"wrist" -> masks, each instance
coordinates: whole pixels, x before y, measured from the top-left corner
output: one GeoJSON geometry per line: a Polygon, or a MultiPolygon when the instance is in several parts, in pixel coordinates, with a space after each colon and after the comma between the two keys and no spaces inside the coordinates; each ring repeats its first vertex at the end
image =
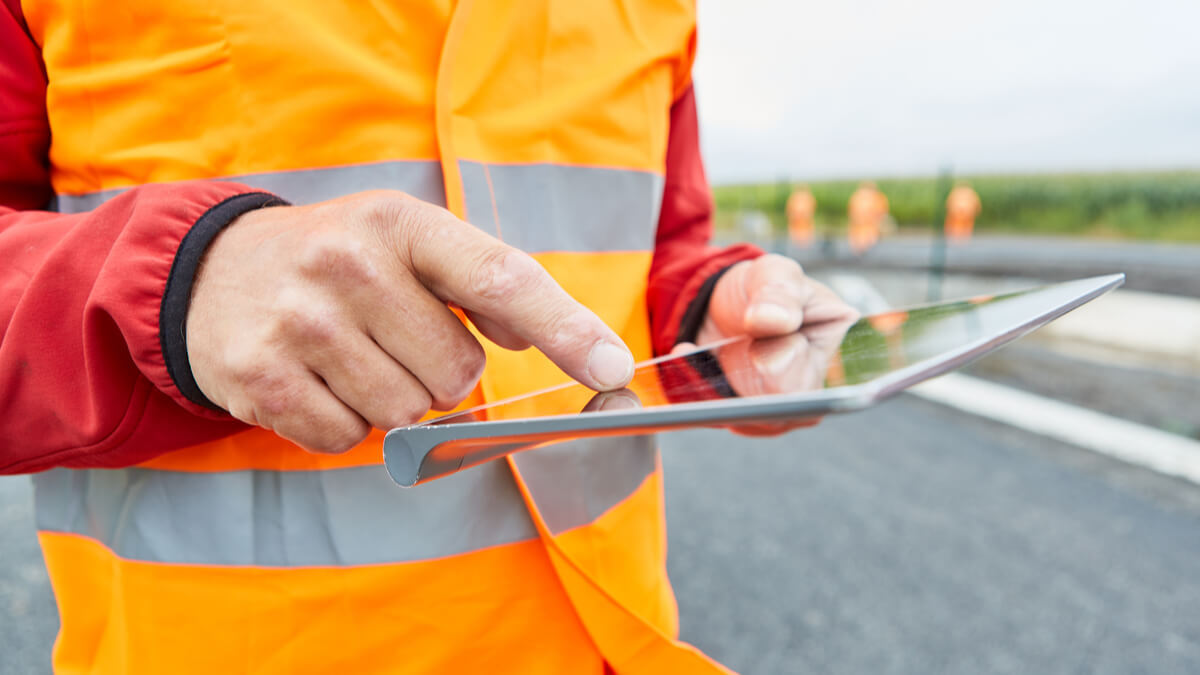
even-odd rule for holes
{"type": "Polygon", "coordinates": [[[688,342],[696,343],[707,318],[709,306],[714,292],[718,283],[722,277],[740,262],[725,266],[709,276],[700,286],[681,318],[680,325],[676,338],[675,343],[688,342]]]}
{"type": "Polygon", "coordinates": [[[159,318],[159,331],[162,351],[167,371],[180,394],[194,404],[213,410],[221,410],[200,390],[192,371],[187,348],[187,320],[193,292],[198,277],[202,259],[219,234],[244,214],[266,207],[286,205],[285,201],[267,192],[250,192],[232,196],[218,203],[202,214],[182,240],[174,258],[161,304],[159,318]]]}

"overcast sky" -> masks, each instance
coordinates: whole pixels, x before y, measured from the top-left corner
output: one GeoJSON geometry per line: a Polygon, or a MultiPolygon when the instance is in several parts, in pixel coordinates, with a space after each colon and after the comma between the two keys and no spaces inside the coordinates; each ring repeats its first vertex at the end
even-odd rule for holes
{"type": "Polygon", "coordinates": [[[1200,0],[911,0],[907,2],[872,0],[699,0],[699,47],[695,75],[707,166],[713,183],[776,178],[860,177],[934,173],[949,163],[958,172],[1200,167],[1200,0]]]}

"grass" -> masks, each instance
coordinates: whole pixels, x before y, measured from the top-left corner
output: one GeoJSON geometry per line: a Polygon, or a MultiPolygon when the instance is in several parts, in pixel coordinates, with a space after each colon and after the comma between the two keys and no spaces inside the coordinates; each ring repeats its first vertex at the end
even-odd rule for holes
{"type": "MultiPolygon", "coordinates": [[[[1167,172],[963,176],[979,193],[982,209],[975,232],[1083,236],[1123,239],[1200,242],[1200,171],[1175,171],[1167,172]]],[[[935,211],[949,187],[934,177],[878,179],[875,184],[890,198],[891,214],[901,228],[928,228],[935,220],[935,211]]],[[[784,205],[792,187],[785,183],[716,186],[717,227],[731,227],[739,210],[762,210],[780,232],[785,227],[784,205]]],[[[817,224],[826,229],[839,230],[845,227],[847,201],[859,182],[855,180],[808,182],[818,204],[817,224]]]]}

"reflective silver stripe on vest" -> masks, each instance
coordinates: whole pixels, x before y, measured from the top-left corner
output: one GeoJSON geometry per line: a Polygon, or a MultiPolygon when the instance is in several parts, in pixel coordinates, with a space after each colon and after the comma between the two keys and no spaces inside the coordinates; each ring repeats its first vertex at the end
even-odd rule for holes
{"type": "MultiPolygon", "coordinates": [[[[272,193],[296,205],[310,204],[362,191],[376,189],[389,189],[400,190],[420,199],[441,206],[445,204],[444,184],[440,163],[436,161],[390,161],[356,165],[241,175],[214,179],[240,183],[272,193]]],[[[78,195],[56,195],[56,210],[65,213],[77,213],[91,210],[129,188],[119,188],[78,195]]]]}
{"type": "MultiPolygon", "coordinates": [[[[290,472],[252,470],[216,473],[192,473],[145,469],[89,470],[58,469],[34,476],[37,526],[41,530],[74,533],[98,540],[123,558],[143,561],[216,565],[293,566],[343,566],[427,560],[530,539],[537,535],[506,463],[499,460],[415,488],[401,489],[393,483],[382,466],[290,472]]],[[[633,492],[656,467],[656,452],[648,439],[596,439],[527,452],[535,467],[541,464],[534,456],[543,454],[545,466],[561,473],[555,492],[537,498],[559,529],[587,524],[633,492]]]]}
{"type": "MultiPolygon", "coordinates": [[[[57,470],[36,476],[38,528],[93,537],[124,558],[160,562],[225,565],[290,566],[338,566],[426,560],[529,539],[537,535],[505,462],[493,462],[407,491],[392,484],[382,466],[298,472],[252,471],[197,473],[148,470],[57,470]]],[[[551,165],[486,165],[462,161],[465,196],[470,218],[511,244],[528,251],[651,251],[662,193],[662,177],[646,172],[551,165]]],[[[649,438],[632,439],[592,439],[522,453],[519,458],[540,510],[556,533],[588,523],[630,495],[655,470],[657,454],[649,438]]],[[[230,179],[273,192],[299,205],[373,188],[399,189],[436,204],[444,200],[441,168],[437,162],[388,162],[353,166],[241,176],[230,179]]],[[[89,211],[121,191],[115,190],[57,198],[60,212],[89,211]]]]}
{"type": "Polygon", "coordinates": [[[664,183],[662,175],[642,171],[547,164],[510,165],[459,161],[464,190],[467,219],[478,227],[517,248],[530,252],[555,251],[578,252],[628,251],[648,251],[653,249],[664,183]]]}
{"type": "Polygon", "coordinates": [[[572,529],[582,522],[589,522],[629,495],[632,491],[615,482],[596,481],[596,477],[613,471],[614,465],[621,465],[623,476],[639,475],[638,485],[656,469],[658,455],[653,436],[588,438],[589,450],[585,452],[572,451],[573,443],[513,454],[519,470],[551,532],[556,535],[572,529]]]}
{"type": "MultiPolygon", "coordinates": [[[[664,182],[661,175],[642,171],[546,164],[508,165],[460,161],[468,221],[488,233],[528,252],[559,251],[573,252],[650,251],[653,247],[664,182]]],[[[348,166],[234,176],[222,178],[274,193],[296,205],[313,203],[369,189],[397,189],[434,204],[444,205],[444,185],[440,164],[433,161],[395,161],[348,166]]],[[[79,195],[57,195],[55,209],[66,214],[91,211],[126,188],[79,195]]]]}

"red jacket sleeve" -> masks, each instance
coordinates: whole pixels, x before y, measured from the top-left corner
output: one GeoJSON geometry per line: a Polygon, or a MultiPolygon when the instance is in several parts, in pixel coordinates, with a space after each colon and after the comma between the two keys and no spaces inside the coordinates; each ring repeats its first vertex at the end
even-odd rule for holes
{"type": "Polygon", "coordinates": [[[20,0],[4,0],[0,5],[0,203],[17,208],[41,208],[48,202],[50,195],[46,157],[49,145],[49,132],[46,120],[45,101],[45,77],[38,48],[27,32],[20,10],[20,0]]]}
{"type": "Polygon", "coordinates": [[[711,279],[734,263],[763,255],[761,250],[746,243],[723,249],[710,246],[712,231],[713,201],[700,154],[698,122],[693,89],[689,86],[671,108],[664,193],[649,281],[647,298],[654,347],[657,354],[666,354],[679,340],[685,316],[703,315],[711,289],[711,279]]]}
{"type": "Polygon", "coordinates": [[[37,48],[25,30],[15,0],[0,4],[0,473],[32,472],[56,466],[128,466],[166,451],[229,434],[243,427],[227,416],[196,405],[181,395],[164,363],[159,310],[180,244],[201,217],[232,196],[251,192],[241,185],[203,182],[137,188],[124,193],[89,214],[67,215],[28,210],[45,206],[50,195],[47,154],[49,133],[45,110],[45,79],[37,48]]]}

